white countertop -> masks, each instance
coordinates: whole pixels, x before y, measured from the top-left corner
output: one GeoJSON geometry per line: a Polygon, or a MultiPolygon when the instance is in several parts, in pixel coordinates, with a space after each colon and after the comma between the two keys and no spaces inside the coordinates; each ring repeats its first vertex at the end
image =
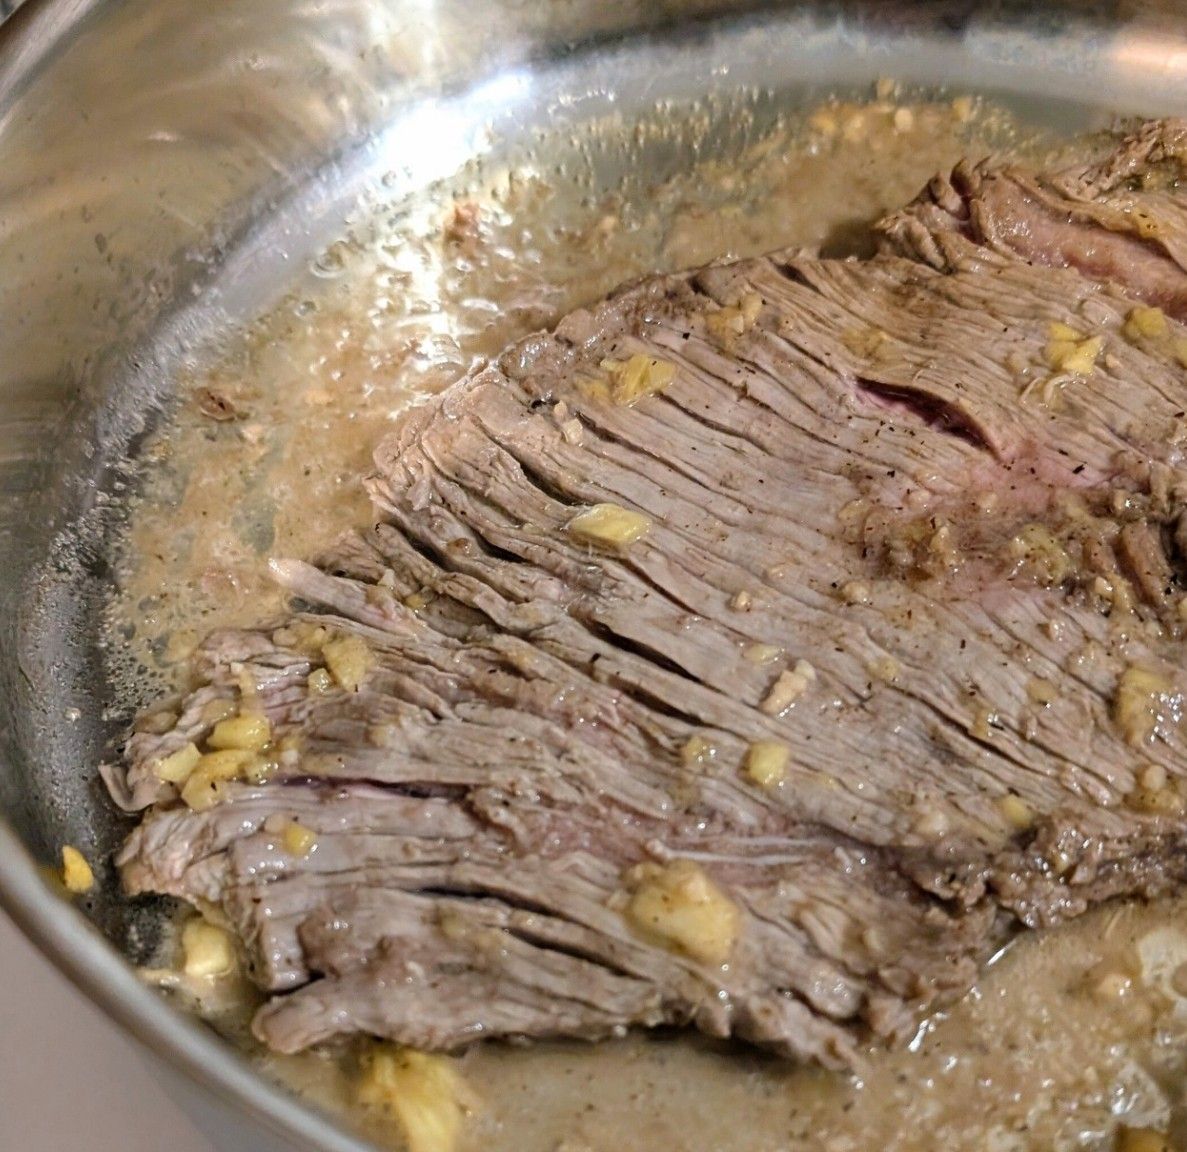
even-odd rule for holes
{"type": "Polygon", "coordinates": [[[154,1081],[149,1060],[35,951],[0,912],[0,1152],[215,1152],[212,1144],[201,1135],[154,1081]]]}

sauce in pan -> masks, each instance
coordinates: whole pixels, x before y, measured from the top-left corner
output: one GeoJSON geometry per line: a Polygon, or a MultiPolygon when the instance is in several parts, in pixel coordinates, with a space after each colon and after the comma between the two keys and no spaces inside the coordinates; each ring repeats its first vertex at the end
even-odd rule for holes
{"type": "MultiPolygon", "coordinates": [[[[406,406],[449,385],[482,358],[639,274],[800,244],[839,254],[869,250],[865,224],[912,197],[932,173],[991,150],[1042,156],[1052,143],[1023,133],[1006,115],[969,98],[902,100],[889,84],[869,103],[828,102],[807,115],[786,119],[739,155],[695,160],[686,172],[639,195],[613,191],[591,197],[528,165],[435,188],[409,202],[376,206],[315,261],[307,285],[227,345],[215,366],[193,369],[174,421],[147,451],[143,489],[132,511],[109,621],[125,658],[165,685],[180,678],[193,645],[212,627],[259,624],[280,613],[284,602],[265,571],[268,556],[309,557],[370,514],[361,483],[372,448],[406,406]]],[[[903,1052],[872,1052],[860,1074],[849,1078],[684,1036],[636,1037],[613,1043],[478,1047],[459,1061],[472,1098],[460,1144],[466,1148],[523,1152],[862,1150],[1154,1149],[1187,1134],[1182,1088],[1187,1057],[1187,907],[1170,903],[1108,907],[1066,928],[1022,938],[988,970],[978,988],[946,1016],[929,1022],[903,1052]]],[[[379,1141],[400,1144],[392,1121],[357,1105],[358,1045],[289,1059],[259,1053],[264,1067],[379,1141]]],[[[188,982],[198,1008],[227,1033],[242,1039],[251,998],[235,980],[218,987],[188,982]]]]}

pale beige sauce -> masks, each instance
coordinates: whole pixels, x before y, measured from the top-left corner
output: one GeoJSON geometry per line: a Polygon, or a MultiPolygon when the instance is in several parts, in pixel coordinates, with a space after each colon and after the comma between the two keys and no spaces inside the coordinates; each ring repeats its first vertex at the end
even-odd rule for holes
{"type": "MultiPolygon", "coordinates": [[[[151,470],[132,517],[110,624],[129,657],[167,681],[179,679],[194,643],[212,627],[257,624],[284,610],[263,566],[268,555],[310,556],[370,514],[360,483],[372,448],[406,405],[449,384],[482,357],[639,274],[790,245],[844,246],[866,221],[911,197],[932,172],[1007,142],[1018,152],[1038,148],[1013,132],[1006,118],[961,101],[903,105],[883,94],[872,106],[828,105],[725,164],[707,163],[643,196],[583,206],[527,171],[458,192],[458,204],[476,206],[476,224],[454,214],[452,193],[442,191],[395,215],[378,212],[317,262],[315,283],[246,331],[216,367],[186,382],[187,400],[169,431],[150,450],[151,470]]],[[[1024,939],[987,972],[978,989],[944,1018],[927,1025],[907,1052],[873,1052],[859,1077],[848,1078],[685,1037],[633,1038],[615,1043],[480,1047],[463,1057],[464,1073],[479,1098],[464,1141],[467,1148],[532,1152],[846,1150],[934,1148],[980,1150],[1112,1148],[1117,1121],[1178,1131],[1187,1023],[1187,906],[1166,904],[1105,908],[1064,929],[1024,939]]],[[[264,1066],[381,1142],[399,1143],[388,1121],[354,1107],[354,1049],[286,1059],[260,1055],[264,1066]]],[[[244,1012],[214,997],[206,1012],[219,1027],[242,1038],[244,1012]]]]}

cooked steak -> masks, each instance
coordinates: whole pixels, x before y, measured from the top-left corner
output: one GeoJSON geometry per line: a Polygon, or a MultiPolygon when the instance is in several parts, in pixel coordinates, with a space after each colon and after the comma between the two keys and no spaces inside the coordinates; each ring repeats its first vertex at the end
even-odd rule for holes
{"type": "Polygon", "coordinates": [[[686,1024],[836,1067],[853,1065],[868,1039],[908,1037],[923,1012],[963,994],[984,962],[1020,926],[1051,925],[1111,896],[1164,891],[1186,872],[1181,702],[1187,331],[1150,304],[1181,314],[1187,282],[1177,256],[1184,202],[1156,174],[1178,159],[1182,125],[1153,124],[1090,170],[1042,176],[964,165],[884,226],[889,250],[868,261],[830,261],[792,252],[645,280],[533,337],[408,416],[375,455],[374,522],[318,565],[273,564],[304,610],[271,630],[214,634],[200,650],[193,692],[147,716],[130,739],[115,789],[129,809],[150,809],[118,858],[129,892],[165,892],[222,912],[240,933],[266,1001],[254,1021],[260,1039],[285,1052],[356,1031],[434,1049],[496,1036],[607,1036],[633,1026],[686,1024]]]}

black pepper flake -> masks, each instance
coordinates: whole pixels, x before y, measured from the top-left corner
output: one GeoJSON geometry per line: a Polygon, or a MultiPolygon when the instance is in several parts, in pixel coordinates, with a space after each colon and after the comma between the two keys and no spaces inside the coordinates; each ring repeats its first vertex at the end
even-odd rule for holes
{"type": "Polygon", "coordinates": [[[1077,475],[1081,474],[1085,470],[1086,466],[1083,462],[1073,469],[1073,473],[1077,475]]]}

